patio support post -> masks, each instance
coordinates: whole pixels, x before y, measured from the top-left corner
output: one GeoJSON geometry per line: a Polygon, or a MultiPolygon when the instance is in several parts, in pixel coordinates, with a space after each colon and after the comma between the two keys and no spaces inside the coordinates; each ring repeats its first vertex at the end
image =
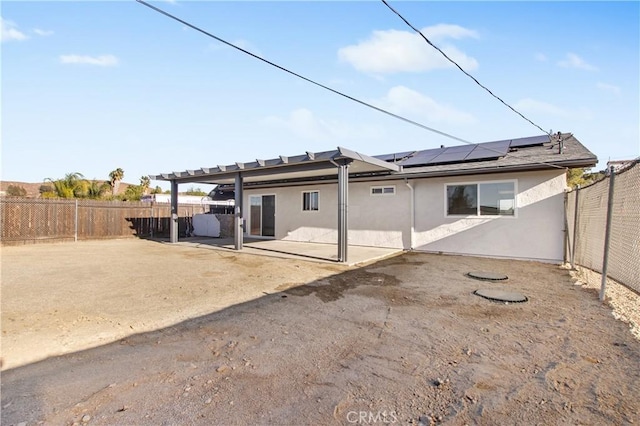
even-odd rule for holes
{"type": "Polygon", "coordinates": [[[235,250],[243,250],[243,235],[244,231],[243,222],[243,208],[242,204],[243,198],[243,178],[241,173],[237,173],[235,177],[235,203],[234,212],[235,210],[234,219],[234,234],[235,250]]]}
{"type": "Polygon", "coordinates": [[[348,171],[349,165],[351,161],[341,161],[338,166],[338,257],[338,261],[346,264],[348,256],[347,252],[348,244],[348,185],[349,175],[348,171]]]}
{"type": "Polygon", "coordinates": [[[171,180],[171,208],[170,231],[170,243],[178,243],[178,184],[176,180],[171,180]]]}

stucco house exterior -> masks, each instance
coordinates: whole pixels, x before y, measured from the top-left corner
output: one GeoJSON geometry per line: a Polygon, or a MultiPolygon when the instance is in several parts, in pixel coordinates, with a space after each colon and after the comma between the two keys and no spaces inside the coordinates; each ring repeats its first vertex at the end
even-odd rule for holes
{"type": "Polygon", "coordinates": [[[287,157],[151,176],[155,179],[171,181],[175,194],[179,183],[218,183],[217,191],[234,191],[236,203],[236,248],[241,249],[243,236],[307,242],[338,243],[338,260],[346,261],[348,245],[376,246],[421,251],[559,262],[563,259],[565,231],[564,214],[565,173],[567,168],[594,166],[598,159],[571,134],[558,134],[551,137],[546,135],[475,144],[370,156],[345,149],[287,157]]]}

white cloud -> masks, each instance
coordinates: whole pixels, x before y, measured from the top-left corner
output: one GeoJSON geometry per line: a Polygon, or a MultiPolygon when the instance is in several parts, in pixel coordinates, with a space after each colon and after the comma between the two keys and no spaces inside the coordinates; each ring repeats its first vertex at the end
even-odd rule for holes
{"type": "Polygon", "coordinates": [[[86,64],[100,66],[114,66],[118,65],[119,60],[116,56],[112,55],[91,56],[85,55],[78,55],[73,54],[69,55],[60,55],[60,62],[64,64],[86,64]]]}
{"type": "Polygon", "coordinates": [[[513,105],[515,109],[523,113],[540,114],[566,119],[591,119],[593,115],[588,109],[581,108],[583,109],[576,110],[560,107],[556,105],[541,101],[529,98],[525,98],[520,100],[513,105]]]}
{"type": "Polygon", "coordinates": [[[537,61],[541,62],[545,62],[548,60],[547,56],[542,53],[536,53],[534,57],[537,61]]]}
{"type": "Polygon", "coordinates": [[[402,86],[396,86],[391,88],[385,97],[375,103],[376,105],[388,110],[399,115],[410,115],[434,123],[469,124],[477,121],[473,115],[456,109],[448,105],[440,104],[431,98],[409,88],[402,86]]]}
{"type": "Polygon", "coordinates": [[[590,71],[598,71],[597,67],[594,66],[588,63],[578,55],[573,53],[567,53],[566,58],[563,60],[558,62],[558,65],[565,68],[575,68],[590,71]]]}
{"type": "MultiPolygon", "coordinates": [[[[412,32],[392,30],[374,31],[370,38],[357,44],[344,47],[338,50],[339,59],[349,63],[359,71],[373,73],[417,72],[450,67],[454,66],[432,47],[428,45],[420,35],[412,32]]],[[[454,46],[445,42],[449,39],[477,38],[477,32],[456,25],[440,24],[439,25],[423,28],[422,33],[439,47],[453,60],[466,70],[472,70],[478,68],[478,62],[454,46]]]]}
{"type": "Polygon", "coordinates": [[[306,139],[317,140],[321,140],[329,138],[338,133],[333,127],[326,122],[318,118],[309,110],[305,108],[299,108],[291,112],[287,118],[283,118],[275,116],[270,116],[263,120],[264,123],[274,127],[287,130],[299,137],[306,139]]]}
{"type": "Polygon", "coordinates": [[[620,87],[606,83],[598,82],[597,85],[596,85],[598,89],[612,93],[616,95],[620,95],[621,91],[620,87]]]}
{"type": "Polygon", "coordinates": [[[34,33],[40,36],[50,36],[54,34],[54,31],[38,29],[39,28],[32,29],[34,33]]]}
{"type": "Polygon", "coordinates": [[[1,41],[3,42],[15,40],[20,41],[28,39],[28,36],[23,33],[17,29],[17,26],[14,22],[6,20],[0,17],[0,25],[1,41]]]}
{"type": "Polygon", "coordinates": [[[269,116],[262,120],[262,123],[276,129],[281,129],[291,133],[297,137],[303,139],[317,141],[329,141],[334,142],[342,140],[351,140],[355,138],[363,138],[369,140],[378,139],[381,133],[380,129],[375,128],[371,126],[354,126],[345,122],[324,120],[318,117],[311,111],[305,108],[299,108],[290,112],[288,116],[284,118],[276,116],[269,116]]]}

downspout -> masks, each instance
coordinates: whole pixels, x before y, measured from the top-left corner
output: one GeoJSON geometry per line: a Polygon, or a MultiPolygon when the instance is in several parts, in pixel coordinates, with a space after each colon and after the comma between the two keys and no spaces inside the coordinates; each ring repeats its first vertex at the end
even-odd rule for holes
{"type": "Polygon", "coordinates": [[[414,250],[415,242],[414,243],[415,225],[415,193],[413,184],[409,182],[409,180],[405,177],[405,183],[410,190],[410,250],[414,250]]]}

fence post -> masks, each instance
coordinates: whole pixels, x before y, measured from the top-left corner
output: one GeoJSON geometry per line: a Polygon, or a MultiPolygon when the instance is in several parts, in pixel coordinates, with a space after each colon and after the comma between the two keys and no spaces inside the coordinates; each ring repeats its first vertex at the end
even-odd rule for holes
{"type": "Polygon", "coordinates": [[[573,224],[574,226],[574,230],[572,238],[572,242],[571,257],[570,264],[572,269],[575,269],[575,257],[577,240],[578,230],[578,224],[579,218],[578,211],[579,201],[580,185],[577,185],[575,190],[576,192],[574,210],[574,220],[573,224]]]}
{"type": "Polygon", "coordinates": [[[570,192],[565,191],[564,196],[564,235],[563,256],[563,260],[565,264],[570,262],[572,250],[571,246],[570,237],[569,227],[568,210],[569,196],[570,192]]]}
{"type": "Polygon", "coordinates": [[[602,274],[601,287],[599,297],[600,302],[604,301],[605,295],[607,275],[611,229],[613,204],[614,188],[615,175],[614,168],[612,165],[610,168],[610,177],[607,210],[604,247],[603,260],[602,274]]]}
{"type": "Polygon", "coordinates": [[[75,210],[74,229],[74,242],[77,242],[78,240],[78,201],[79,200],[75,199],[75,210]]]}
{"type": "Polygon", "coordinates": [[[150,238],[153,238],[154,218],[153,213],[153,204],[151,204],[150,209],[150,238]]]}

